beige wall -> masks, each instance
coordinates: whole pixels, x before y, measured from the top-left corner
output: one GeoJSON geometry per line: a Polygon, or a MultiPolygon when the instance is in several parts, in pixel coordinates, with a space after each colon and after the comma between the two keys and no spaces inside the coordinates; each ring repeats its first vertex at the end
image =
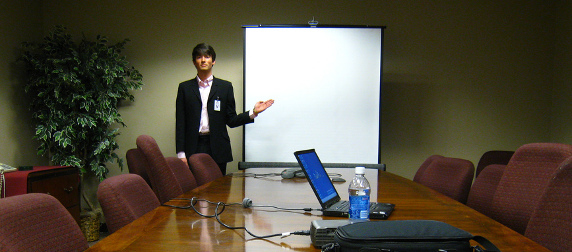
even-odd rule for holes
{"type": "Polygon", "coordinates": [[[554,79],[552,113],[551,139],[567,143],[572,143],[572,42],[572,1],[560,1],[557,7],[558,12],[556,22],[555,50],[556,52],[553,66],[554,72],[554,79]]]}
{"type": "Polygon", "coordinates": [[[13,166],[47,164],[47,160],[36,155],[37,142],[32,139],[33,129],[30,125],[31,117],[27,105],[27,100],[23,91],[24,76],[22,74],[22,66],[16,62],[20,46],[23,41],[31,41],[40,39],[42,34],[41,3],[36,1],[8,0],[10,1],[0,1],[0,123],[0,162],[9,164],[13,166]]]}
{"type": "MultiPolygon", "coordinates": [[[[134,92],[135,102],[122,106],[121,112],[128,127],[121,129],[118,154],[123,157],[128,149],[135,147],[135,138],[142,133],[155,137],[165,155],[174,156],[175,97],[178,83],[194,77],[195,71],[189,59],[191,47],[201,42],[209,42],[217,51],[216,76],[234,82],[238,109],[242,111],[242,25],[263,24],[304,24],[314,17],[321,24],[387,25],[385,36],[381,156],[389,171],[411,178],[424,159],[434,153],[468,159],[476,163],[481,154],[492,149],[513,150],[525,143],[550,141],[572,143],[572,131],[566,126],[572,111],[570,107],[570,72],[572,61],[570,57],[570,0],[551,4],[544,0],[528,1],[419,1],[415,0],[397,1],[386,0],[338,1],[240,1],[234,0],[212,1],[102,1],[44,0],[41,8],[25,9],[23,2],[34,5],[32,1],[8,0],[19,9],[16,13],[0,8],[2,22],[14,22],[17,29],[8,31],[9,45],[0,47],[3,62],[0,66],[2,109],[0,117],[2,133],[1,160],[18,166],[39,161],[28,139],[31,134],[20,115],[26,114],[18,97],[22,97],[16,80],[4,78],[12,72],[6,62],[14,59],[14,46],[23,40],[38,38],[39,33],[45,33],[57,24],[65,25],[78,38],[83,31],[89,38],[99,34],[106,35],[113,41],[129,38],[125,53],[130,61],[144,76],[144,90],[134,92]],[[3,94],[6,88],[15,95],[3,94]]],[[[242,154],[242,128],[230,129],[235,161],[228,166],[231,172],[242,154]]],[[[312,65],[312,60],[300,55],[292,55],[299,58],[301,70],[312,65]]],[[[110,164],[111,176],[120,173],[116,164],[110,164]]],[[[359,59],[348,59],[348,64],[359,64],[359,59]]]]}

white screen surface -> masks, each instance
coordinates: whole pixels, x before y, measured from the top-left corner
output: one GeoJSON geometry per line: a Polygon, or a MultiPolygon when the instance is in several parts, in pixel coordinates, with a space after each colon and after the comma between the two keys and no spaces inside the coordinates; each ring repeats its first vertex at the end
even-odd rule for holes
{"type": "Polygon", "coordinates": [[[382,49],[383,28],[322,28],[300,27],[245,27],[244,78],[244,96],[245,108],[249,109],[258,101],[275,100],[274,105],[255,119],[255,123],[246,125],[244,129],[244,161],[255,162],[295,162],[293,151],[315,148],[324,162],[378,163],[379,152],[382,49]]]}

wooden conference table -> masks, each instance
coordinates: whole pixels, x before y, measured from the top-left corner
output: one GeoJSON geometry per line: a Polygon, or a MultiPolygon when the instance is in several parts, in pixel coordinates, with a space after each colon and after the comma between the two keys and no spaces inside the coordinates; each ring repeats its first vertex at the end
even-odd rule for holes
{"type": "MultiPolygon", "coordinates": [[[[243,230],[230,230],[219,224],[215,218],[203,218],[191,209],[177,209],[165,206],[160,206],[95,244],[87,251],[276,251],[281,250],[304,251],[321,251],[313,246],[309,236],[274,237],[266,239],[255,239],[243,230]]],[[[474,235],[481,235],[487,238],[504,252],[517,251],[549,251],[544,247],[474,210],[435,191],[392,173],[367,169],[366,176],[372,185],[372,200],[394,203],[396,207],[389,220],[425,219],[442,221],[467,231],[474,235]]],[[[303,178],[283,179],[279,176],[258,178],[239,176],[245,173],[240,172],[233,175],[228,175],[183,194],[181,198],[196,197],[214,202],[241,203],[245,197],[250,198],[254,205],[271,205],[284,208],[319,208],[319,204],[308,182],[303,178]]],[[[311,221],[322,219],[337,219],[330,217],[323,217],[319,211],[308,213],[301,211],[286,211],[263,207],[245,208],[239,205],[226,207],[220,218],[223,223],[232,226],[245,226],[254,234],[260,236],[302,230],[309,230],[311,221]]],[[[353,175],[353,169],[335,168],[327,171],[340,174],[349,182],[335,183],[336,189],[343,199],[348,197],[347,187],[353,175]]],[[[255,168],[246,170],[246,174],[257,174],[278,173],[283,170],[279,168],[255,168]]],[[[216,206],[200,201],[198,210],[206,214],[213,214],[216,206]]],[[[188,201],[174,199],[166,204],[186,206],[188,201]]]]}

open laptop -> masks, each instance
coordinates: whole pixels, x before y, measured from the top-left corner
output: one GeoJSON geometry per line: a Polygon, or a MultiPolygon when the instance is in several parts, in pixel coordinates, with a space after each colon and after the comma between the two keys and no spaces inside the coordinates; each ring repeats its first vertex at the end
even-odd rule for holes
{"type": "MultiPolygon", "coordinates": [[[[296,151],[294,154],[321,205],[323,214],[325,216],[348,217],[349,201],[341,200],[341,199],[314,149],[296,151]]],[[[369,218],[374,219],[387,219],[392,212],[395,206],[389,203],[384,203],[370,202],[370,213],[369,218]]]]}

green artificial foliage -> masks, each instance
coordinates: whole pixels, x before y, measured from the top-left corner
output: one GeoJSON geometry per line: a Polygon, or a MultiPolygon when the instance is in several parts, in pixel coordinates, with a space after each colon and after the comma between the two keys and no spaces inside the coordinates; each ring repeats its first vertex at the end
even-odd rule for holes
{"type": "Polygon", "coordinates": [[[24,42],[22,47],[23,51],[21,57],[26,66],[27,82],[24,90],[30,97],[31,102],[30,107],[35,127],[35,139],[39,140],[38,154],[49,157],[52,164],[79,167],[82,173],[93,172],[101,182],[109,171],[105,164],[116,161],[123,170],[123,160],[114,152],[119,148],[116,139],[119,133],[119,126],[125,126],[118,109],[118,105],[121,100],[135,100],[129,90],[142,89],[142,76],[135,68],[130,67],[124,56],[119,55],[128,41],[127,39],[110,46],[106,37],[98,35],[94,42],[84,38],[78,42],[74,42],[64,26],[57,26],[39,43],[24,42]]]}

